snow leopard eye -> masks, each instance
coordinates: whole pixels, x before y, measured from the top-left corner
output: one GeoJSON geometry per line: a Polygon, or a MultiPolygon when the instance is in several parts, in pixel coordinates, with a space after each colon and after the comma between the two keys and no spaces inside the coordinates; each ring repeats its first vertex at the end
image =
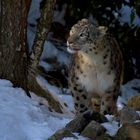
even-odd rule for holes
{"type": "Polygon", "coordinates": [[[81,34],[80,32],[79,36],[81,39],[84,38],[88,38],[89,37],[89,33],[88,28],[84,28],[81,30],[81,34]]]}
{"type": "Polygon", "coordinates": [[[84,34],[83,32],[79,34],[80,38],[86,37],[85,36],[85,32],[84,34]]]}

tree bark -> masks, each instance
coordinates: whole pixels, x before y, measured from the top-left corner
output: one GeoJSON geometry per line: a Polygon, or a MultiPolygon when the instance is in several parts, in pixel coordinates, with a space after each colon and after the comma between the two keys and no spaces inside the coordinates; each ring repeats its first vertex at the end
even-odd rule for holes
{"type": "Polygon", "coordinates": [[[27,90],[27,64],[27,45],[25,41],[26,39],[26,33],[27,21],[26,23],[27,16],[29,9],[30,4],[30,0],[25,0],[27,1],[21,0],[0,0],[0,78],[2,79],[4,78],[12,81],[13,82],[15,86],[20,86],[26,90],[27,90]]]}

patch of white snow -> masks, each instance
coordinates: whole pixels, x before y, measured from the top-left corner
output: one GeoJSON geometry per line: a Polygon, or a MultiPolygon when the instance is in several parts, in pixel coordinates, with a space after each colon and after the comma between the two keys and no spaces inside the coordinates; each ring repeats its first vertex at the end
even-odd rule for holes
{"type": "Polygon", "coordinates": [[[39,103],[29,98],[21,88],[15,88],[11,86],[11,83],[6,80],[0,80],[0,124],[0,140],[45,140],[49,138],[53,133],[59,129],[60,129],[66,125],[71,119],[70,118],[58,117],[51,116],[51,115],[47,113],[42,111],[39,105],[39,103]],[[4,83],[3,86],[1,83],[4,83]],[[6,85],[7,82],[7,87],[6,85]]]}
{"type": "Polygon", "coordinates": [[[121,96],[125,102],[126,104],[128,100],[132,97],[136,95],[140,95],[139,91],[140,93],[139,89],[140,91],[140,80],[138,79],[132,79],[134,80],[130,81],[124,85],[122,86],[121,87],[121,96]]]}
{"type": "Polygon", "coordinates": [[[130,7],[126,5],[122,4],[122,8],[118,11],[121,13],[122,16],[119,18],[120,24],[121,22],[123,26],[124,23],[128,23],[129,25],[134,24],[136,26],[140,26],[140,19],[138,15],[136,13],[135,9],[132,7],[130,7]],[[131,24],[131,15],[132,11],[134,14],[134,19],[131,24]]]}
{"type": "Polygon", "coordinates": [[[106,116],[109,121],[109,122],[102,123],[101,125],[106,128],[107,132],[105,132],[111,136],[114,136],[117,132],[120,127],[119,128],[119,123],[113,119],[115,117],[112,115],[106,115],[106,116]]]}

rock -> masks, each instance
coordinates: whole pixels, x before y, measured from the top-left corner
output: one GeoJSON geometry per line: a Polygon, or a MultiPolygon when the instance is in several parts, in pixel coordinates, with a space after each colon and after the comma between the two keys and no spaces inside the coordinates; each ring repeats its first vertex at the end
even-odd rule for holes
{"type": "Polygon", "coordinates": [[[91,112],[93,113],[89,112],[87,112],[82,115],[75,116],[77,117],[74,119],[66,125],[66,129],[67,128],[73,132],[76,132],[81,133],[85,128],[92,120],[96,121],[100,123],[106,122],[107,120],[104,115],[102,115],[97,112],[91,112]]]}
{"type": "Polygon", "coordinates": [[[98,136],[93,140],[113,140],[113,138],[107,134],[106,133],[104,134],[100,135],[102,136],[98,136]]]}
{"type": "Polygon", "coordinates": [[[119,114],[119,119],[122,124],[127,123],[132,123],[136,121],[136,120],[140,120],[140,117],[136,111],[130,108],[126,107],[124,107],[120,112],[119,110],[118,116],[119,114]]]}
{"type": "Polygon", "coordinates": [[[114,140],[140,140],[140,122],[136,123],[128,123],[123,125],[118,131],[118,132],[115,137],[114,140]]]}
{"type": "Polygon", "coordinates": [[[65,137],[72,137],[77,138],[76,136],[71,133],[73,133],[78,132],[76,133],[81,133],[81,132],[86,135],[86,130],[87,131],[90,131],[92,134],[92,131],[96,131],[90,136],[90,132],[89,134],[89,138],[93,136],[93,135],[98,136],[103,133],[104,134],[103,132],[105,132],[105,128],[102,127],[99,122],[103,122],[107,121],[107,119],[102,115],[96,112],[91,112],[93,113],[87,112],[86,113],[76,116],[76,118],[75,118],[66,125],[65,128],[60,129],[62,130],[59,130],[48,139],[49,140],[60,140],[64,138],[65,137]],[[85,133],[83,132],[83,131],[84,129],[85,133]],[[97,120],[98,122],[96,122],[97,120]],[[95,121],[92,121],[93,120],[95,121]]]}
{"type": "Polygon", "coordinates": [[[89,121],[90,120],[86,120],[83,116],[84,115],[80,115],[78,116],[68,123],[65,127],[66,128],[64,128],[60,130],[59,130],[48,139],[51,140],[60,140],[65,137],[74,137],[74,134],[73,136],[72,132],[76,132],[79,133],[88,125],[89,121]]]}
{"type": "Polygon", "coordinates": [[[85,119],[82,115],[79,115],[71,121],[66,125],[66,128],[72,131],[72,132],[76,132],[80,133],[86,126],[89,122],[89,121],[85,119]]]}
{"type": "Polygon", "coordinates": [[[65,128],[64,128],[60,130],[59,130],[47,140],[61,140],[65,137],[72,137],[76,139],[79,139],[74,135],[73,135],[71,131],[65,128]]]}
{"type": "Polygon", "coordinates": [[[89,138],[94,139],[98,136],[104,135],[105,133],[105,128],[104,127],[100,125],[101,124],[95,121],[91,121],[85,128],[82,132],[81,135],[89,138]]]}
{"type": "Polygon", "coordinates": [[[138,95],[131,97],[128,101],[128,107],[130,107],[138,111],[140,111],[140,95],[138,95]]]}
{"type": "Polygon", "coordinates": [[[108,122],[108,119],[103,115],[98,112],[93,111],[91,112],[87,112],[83,114],[83,117],[87,120],[92,121],[93,120],[100,123],[108,122]]]}

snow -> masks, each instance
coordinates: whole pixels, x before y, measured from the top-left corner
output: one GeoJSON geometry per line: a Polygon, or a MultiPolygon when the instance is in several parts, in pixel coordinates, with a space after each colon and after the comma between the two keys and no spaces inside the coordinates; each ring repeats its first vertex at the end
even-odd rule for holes
{"type": "MultiPolygon", "coordinates": [[[[38,100],[33,98],[29,98],[25,93],[23,89],[19,88],[14,88],[12,83],[11,82],[7,80],[1,79],[0,82],[0,125],[0,140],[10,140],[14,139],[15,140],[45,140],[47,139],[59,129],[63,128],[72,118],[72,116],[57,114],[49,112],[47,106],[40,106],[38,100]]],[[[107,119],[108,118],[109,122],[102,123],[103,126],[107,129],[107,133],[112,136],[114,136],[120,127],[118,122],[115,121],[113,115],[106,115],[107,119]]],[[[124,91],[128,93],[126,94],[131,94],[132,90],[134,90],[133,92],[134,94],[135,89],[139,87],[140,85],[140,80],[136,79],[132,80],[125,85],[121,87],[126,89],[124,91]]],[[[52,85],[51,90],[52,91],[56,94],[56,89],[57,90],[57,94],[59,94],[59,98],[61,98],[64,102],[64,100],[69,104],[73,104],[71,96],[66,94],[67,95],[63,95],[59,93],[58,92],[59,90],[54,87],[52,85]]],[[[79,140],[87,140],[87,138],[82,137],[77,134],[73,134],[78,137],[79,140]]],[[[65,138],[62,140],[76,140],[73,138],[65,138]]],[[[125,99],[122,97],[120,97],[120,99],[125,99]]],[[[121,100],[117,102],[121,102],[123,100],[121,100]]],[[[42,83],[44,82],[42,79],[42,83]]]]}
{"type": "Polygon", "coordinates": [[[102,123],[102,127],[103,125],[105,129],[106,127],[107,132],[105,132],[111,136],[114,136],[117,132],[119,128],[119,126],[118,122],[114,121],[111,122],[107,123],[109,122],[105,123],[102,123]]]}
{"type": "Polygon", "coordinates": [[[53,134],[54,132],[63,127],[72,119],[68,118],[51,116],[48,112],[47,107],[45,112],[40,107],[38,102],[26,96],[25,92],[20,88],[16,88],[12,87],[12,83],[10,81],[4,80],[0,80],[0,125],[0,140],[13,140],[11,139],[18,140],[45,140],[53,134]]]}
{"type": "Polygon", "coordinates": [[[123,25],[124,23],[128,23],[128,25],[132,25],[132,24],[136,26],[140,26],[140,19],[136,13],[135,9],[132,7],[128,7],[130,6],[124,5],[122,3],[122,8],[118,11],[120,12],[122,16],[120,17],[119,18],[120,23],[123,25]],[[132,22],[131,24],[131,15],[133,11],[134,15],[135,16],[133,21],[132,22]]]}
{"type": "Polygon", "coordinates": [[[45,41],[44,46],[44,48],[40,59],[41,61],[40,60],[40,65],[47,71],[51,71],[53,69],[52,65],[47,64],[47,62],[45,65],[44,60],[49,59],[56,59],[58,63],[59,62],[61,65],[65,66],[64,65],[68,67],[68,66],[70,63],[71,58],[68,52],[63,51],[58,49],[49,41],[45,41]]]}
{"type": "Polygon", "coordinates": [[[31,2],[31,6],[28,14],[28,18],[27,21],[28,19],[27,34],[27,38],[29,50],[31,53],[31,50],[35,36],[36,31],[37,19],[41,18],[40,17],[40,12],[39,8],[41,0],[32,0],[31,2]],[[35,25],[33,27],[29,25],[35,25]]]}
{"type": "Polygon", "coordinates": [[[124,105],[128,104],[127,103],[126,99],[122,98],[122,96],[118,96],[117,104],[117,108],[119,112],[124,106],[124,105]]]}
{"type": "Polygon", "coordinates": [[[127,103],[129,99],[133,96],[139,95],[140,93],[139,94],[140,86],[140,80],[138,79],[132,79],[134,80],[130,81],[121,87],[121,92],[124,103],[127,103]]]}
{"type": "Polygon", "coordinates": [[[37,20],[40,16],[40,12],[39,8],[41,0],[32,0],[31,3],[31,5],[28,16],[28,23],[33,24],[37,25],[35,24],[37,24],[36,18],[37,20]]]}
{"type": "MultiPolygon", "coordinates": [[[[11,86],[13,85],[10,81],[2,79],[0,81],[0,109],[1,107],[0,114],[0,140],[46,140],[59,129],[60,129],[66,125],[71,119],[71,117],[63,117],[63,115],[59,115],[59,117],[51,114],[48,110],[46,107],[46,109],[41,107],[37,101],[30,98],[25,94],[24,90],[20,88],[15,88],[11,86]]],[[[86,140],[88,139],[81,136],[77,136],[80,134],[73,134],[80,140],[86,140]]],[[[64,138],[64,140],[75,140],[75,138],[64,138]]],[[[67,94],[64,98],[66,99],[67,94]]],[[[67,99],[67,100],[71,101],[68,99],[67,99]]]]}
{"type": "MultiPolygon", "coordinates": [[[[80,137],[78,133],[74,133],[74,134],[78,139],[79,140],[89,140],[89,139],[81,136],[80,137]]],[[[63,138],[63,140],[78,140],[76,138],[68,137],[67,138],[63,138]]]]}
{"type": "Polygon", "coordinates": [[[110,135],[110,136],[114,136],[117,132],[120,127],[119,128],[119,123],[118,122],[114,120],[114,116],[112,115],[106,115],[106,119],[107,118],[109,122],[102,123],[101,125],[105,127],[107,131],[106,133],[110,135]]]}
{"type": "Polygon", "coordinates": [[[140,111],[136,111],[139,115],[140,117],[140,111]]]}
{"type": "Polygon", "coordinates": [[[9,81],[4,79],[2,80],[0,80],[0,86],[5,87],[5,86],[9,86],[10,87],[14,85],[9,81]]]}
{"type": "Polygon", "coordinates": [[[54,11],[54,15],[53,20],[54,22],[58,22],[65,26],[66,23],[65,22],[64,17],[66,12],[67,4],[63,4],[65,5],[62,5],[62,10],[60,11],[59,12],[57,4],[56,6],[56,10],[54,11]]]}
{"type": "Polygon", "coordinates": [[[37,78],[38,83],[40,84],[42,88],[49,91],[54,98],[55,100],[59,101],[59,104],[60,102],[63,109],[63,113],[67,114],[69,117],[73,118],[74,116],[74,114],[72,113],[74,110],[74,105],[73,100],[71,95],[66,95],[66,93],[68,91],[64,91],[65,93],[63,94],[61,93],[63,93],[62,89],[55,86],[49,84],[43,77],[39,76],[37,78]],[[64,104],[66,103],[68,107],[67,108],[64,104]]]}

